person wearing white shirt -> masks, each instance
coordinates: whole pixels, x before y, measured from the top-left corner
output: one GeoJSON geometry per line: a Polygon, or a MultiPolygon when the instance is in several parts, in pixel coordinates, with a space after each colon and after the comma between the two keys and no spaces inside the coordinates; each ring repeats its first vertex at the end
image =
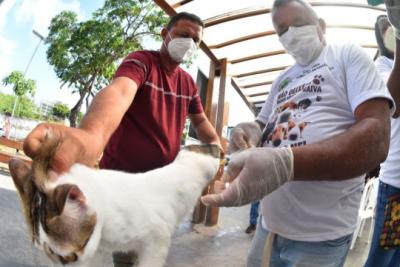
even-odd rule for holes
{"type": "Polygon", "coordinates": [[[310,266],[329,267],[343,266],[357,222],[357,214],[364,182],[363,175],[385,160],[388,152],[390,133],[390,116],[395,107],[392,99],[383,81],[380,77],[372,61],[359,46],[348,44],[343,45],[326,44],[324,36],[326,26],[307,2],[300,0],[276,0],[273,5],[272,16],[274,27],[284,48],[295,59],[296,64],[285,71],[274,81],[269,95],[256,121],[238,125],[232,134],[230,145],[240,148],[248,141],[260,139],[261,147],[248,149],[233,154],[223,177],[223,182],[231,182],[229,187],[218,193],[201,197],[205,205],[228,206],[239,206],[261,199],[262,215],[249,252],[247,262],[248,267],[261,266],[264,247],[268,235],[273,238],[269,248],[272,252],[269,263],[273,267],[310,266]],[[256,132],[248,130],[258,125],[263,129],[262,136],[250,136],[256,132]]]}
{"type": "MultiPolygon", "coordinates": [[[[391,118],[391,137],[388,156],[385,162],[381,164],[381,168],[379,178],[379,185],[377,202],[375,212],[375,221],[373,234],[369,254],[364,267],[371,267],[378,266],[383,267],[400,266],[400,246],[389,247],[388,244],[396,239],[391,237],[391,233],[386,235],[389,239],[381,244],[381,237],[383,232],[386,231],[385,226],[385,221],[388,222],[394,219],[391,212],[386,212],[387,208],[391,208],[390,202],[391,197],[397,197],[400,201],[400,119],[396,118],[391,118]]],[[[386,83],[394,66],[395,37],[393,28],[390,24],[386,16],[382,15],[377,18],[377,22],[375,26],[376,36],[379,49],[380,55],[375,62],[378,71],[386,83]]],[[[400,214],[397,219],[400,223],[400,214]]],[[[397,205],[400,209],[400,204],[397,205]]]]}

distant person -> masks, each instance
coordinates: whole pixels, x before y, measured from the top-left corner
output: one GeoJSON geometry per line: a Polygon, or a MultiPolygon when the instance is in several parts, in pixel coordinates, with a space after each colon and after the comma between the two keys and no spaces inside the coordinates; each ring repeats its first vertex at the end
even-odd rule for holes
{"type": "Polygon", "coordinates": [[[3,124],[4,135],[6,138],[10,138],[11,130],[11,113],[9,112],[5,112],[4,117],[4,126],[3,124]]]}
{"type": "MultiPolygon", "coordinates": [[[[394,56],[394,64],[391,72],[388,78],[387,82],[387,86],[391,94],[395,101],[396,106],[400,107],[400,0],[385,0],[386,7],[388,15],[388,18],[393,27],[396,40],[394,56]]],[[[400,108],[397,108],[394,115],[396,118],[400,116],[400,108]]],[[[375,2],[384,2],[382,1],[372,1],[375,2]]]]}
{"type": "Polygon", "coordinates": [[[258,201],[251,203],[250,210],[250,217],[249,224],[245,231],[245,233],[250,234],[254,233],[256,229],[257,222],[259,215],[259,206],[260,202],[258,201]]]}

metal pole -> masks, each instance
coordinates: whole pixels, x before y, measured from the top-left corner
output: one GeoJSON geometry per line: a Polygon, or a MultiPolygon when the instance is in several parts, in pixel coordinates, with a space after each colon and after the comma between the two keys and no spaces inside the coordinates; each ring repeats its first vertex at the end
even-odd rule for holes
{"type": "MultiPolygon", "coordinates": [[[[33,30],[32,29],[33,34],[39,38],[40,39],[29,61],[27,65],[23,74],[24,78],[25,77],[32,61],[41,43],[45,38],[40,34],[37,31],[33,30]]],[[[13,109],[11,115],[11,122],[14,117],[15,112],[19,97],[17,94],[13,105],[13,109]]],[[[11,128],[10,131],[9,135],[11,134],[11,128]]],[[[7,136],[5,137],[9,138],[9,136],[7,136]]],[[[12,124],[11,127],[12,129],[12,124]]]]}
{"type": "MultiPolygon", "coordinates": [[[[39,42],[36,47],[27,65],[23,74],[24,76],[25,77],[32,61],[41,43],[45,38],[37,32],[34,30],[32,30],[33,34],[39,38],[40,39],[39,42]]],[[[12,112],[11,117],[14,117],[14,115],[18,100],[18,94],[15,99],[12,112]]]]}

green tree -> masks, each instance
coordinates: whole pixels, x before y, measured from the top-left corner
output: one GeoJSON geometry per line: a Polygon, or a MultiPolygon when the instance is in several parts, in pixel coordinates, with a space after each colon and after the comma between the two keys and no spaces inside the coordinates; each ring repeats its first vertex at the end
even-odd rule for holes
{"type": "Polygon", "coordinates": [[[94,13],[92,19],[78,23],[76,14],[69,11],[62,12],[52,19],[46,42],[49,46],[47,53],[48,62],[54,67],[57,76],[61,79],[62,83],[72,89],[72,93],[80,94],[79,100],[71,110],[69,117],[71,127],[75,127],[78,114],[84,101],[88,107],[90,100],[98,91],[109,83],[116,68],[116,62],[124,57],[131,51],[142,49],[143,38],[147,35],[158,39],[161,28],[166,22],[167,18],[161,10],[150,0],[106,0],[104,6],[94,13]]]}
{"type": "MultiPolygon", "coordinates": [[[[32,96],[34,96],[36,88],[36,83],[34,80],[26,78],[25,77],[23,73],[19,71],[13,71],[7,76],[3,79],[3,85],[11,85],[14,93],[17,97],[15,100],[13,107],[12,114],[13,115],[18,102],[18,98],[21,98],[29,94],[32,96]]],[[[17,116],[20,113],[16,112],[17,116]]],[[[17,111],[19,110],[18,108],[17,111]]]]}
{"type": "Polygon", "coordinates": [[[12,85],[14,94],[18,96],[19,97],[23,96],[29,93],[32,96],[34,96],[36,88],[36,84],[34,80],[25,78],[23,73],[19,71],[13,71],[7,76],[3,79],[3,85],[12,85]]]}
{"type": "MultiPolygon", "coordinates": [[[[32,119],[41,119],[41,117],[38,112],[39,108],[34,104],[32,100],[25,96],[20,97],[20,98],[16,114],[20,117],[32,119]]],[[[9,112],[7,113],[12,113],[13,107],[16,97],[15,95],[11,95],[0,93],[0,112],[4,113],[9,112]]]]}
{"type": "Polygon", "coordinates": [[[25,96],[21,96],[23,97],[20,97],[18,108],[16,114],[18,114],[19,117],[30,119],[41,119],[41,115],[40,114],[39,109],[31,99],[25,96]]]}
{"type": "Polygon", "coordinates": [[[52,111],[52,115],[59,118],[64,119],[69,116],[70,111],[69,108],[66,104],[58,103],[54,105],[52,111]]]}
{"type": "Polygon", "coordinates": [[[13,109],[13,104],[15,100],[16,96],[12,95],[11,95],[0,93],[0,112],[5,113],[7,113],[6,112],[11,114],[13,109]]]}

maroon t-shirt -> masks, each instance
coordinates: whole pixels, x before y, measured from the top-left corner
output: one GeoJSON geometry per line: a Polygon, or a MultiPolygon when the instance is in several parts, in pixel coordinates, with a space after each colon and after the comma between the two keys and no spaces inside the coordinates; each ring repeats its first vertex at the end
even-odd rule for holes
{"type": "Polygon", "coordinates": [[[138,51],[130,54],[119,67],[114,77],[127,77],[133,80],[138,86],[138,90],[132,104],[123,117],[119,126],[113,134],[106,147],[100,162],[100,168],[107,169],[121,170],[129,172],[142,172],[166,165],[173,161],[179,151],[181,136],[188,113],[193,114],[203,113],[203,110],[196,86],[190,75],[179,67],[170,73],[163,69],[160,63],[159,52],[153,51],[138,51]]]}

